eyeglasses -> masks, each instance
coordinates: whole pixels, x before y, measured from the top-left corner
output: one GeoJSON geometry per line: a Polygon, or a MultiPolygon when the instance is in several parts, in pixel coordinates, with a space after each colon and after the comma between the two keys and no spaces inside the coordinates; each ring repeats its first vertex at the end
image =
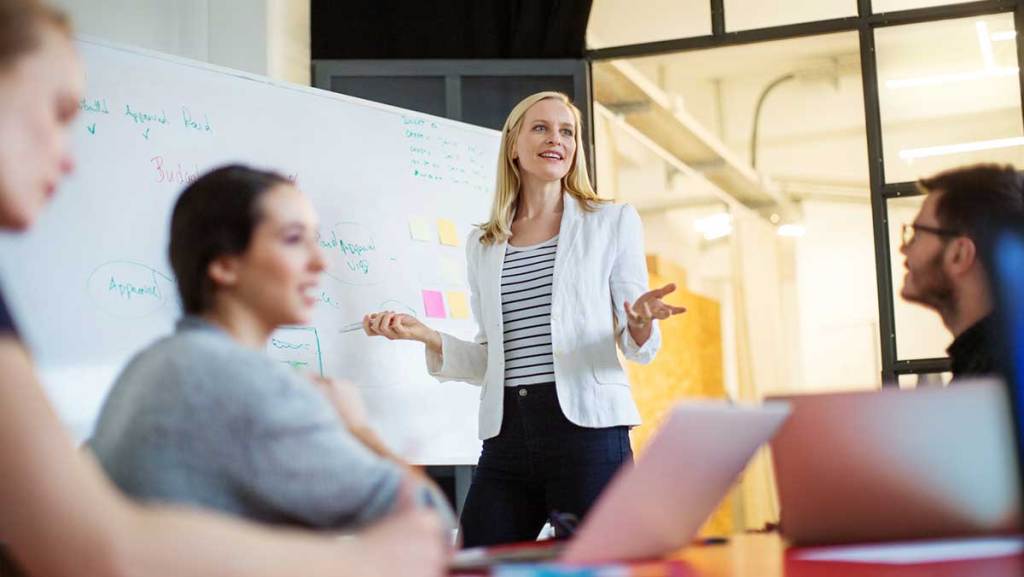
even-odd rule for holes
{"type": "Polygon", "coordinates": [[[918,232],[925,232],[946,238],[961,236],[963,233],[956,230],[934,227],[918,224],[906,223],[902,225],[901,234],[901,241],[903,247],[909,246],[915,239],[918,232]]]}

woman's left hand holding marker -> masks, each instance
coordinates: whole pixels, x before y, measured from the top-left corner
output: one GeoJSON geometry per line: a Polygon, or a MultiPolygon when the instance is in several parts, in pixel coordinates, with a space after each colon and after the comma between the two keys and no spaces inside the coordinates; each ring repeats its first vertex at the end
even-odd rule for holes
{"type": "Polygon", "coordinates": [[[390,311],[382,311],[364,316],[363,323],[364,332],[369,336],[382,336],[391,340],[413,340],[422,342],[429,348],[440,353],[441,347],[441,338],[439,333],[424,324],[412,315],[390,311]]]}

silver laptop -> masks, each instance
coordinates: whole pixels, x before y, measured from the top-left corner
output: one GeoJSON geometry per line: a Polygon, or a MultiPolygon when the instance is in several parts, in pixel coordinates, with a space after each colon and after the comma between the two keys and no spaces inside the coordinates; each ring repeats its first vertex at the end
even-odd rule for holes
{"type": "Polygon", "coordinates": [[[781,532],[793,544],[817,544],[925,538],[1012,532],[1020,529],[1020,500],[1012,420],[1005,387],[998,381],[982,381],[939,388],[862,392],[781,397],[792,404],[793,413],[771,443],[781,508],[781,532]]]}
{"type": "Polygon", "coordinates": [[[453,569],[481,567],[500,562],[551,559],[575,563],[589,563],[656,558],[675,551],[690,541],[730,488],[759,446],[768,441],[789,413],[788,403],[771,402],[755,406],[713,401],[681,402],[673,408],[665,422],[632,467],[626,466],[620,470],[590,511],[573,537],[557,547],[540,541],[533,547],[524,544],[462,550],[455,557],[453,569]]]}

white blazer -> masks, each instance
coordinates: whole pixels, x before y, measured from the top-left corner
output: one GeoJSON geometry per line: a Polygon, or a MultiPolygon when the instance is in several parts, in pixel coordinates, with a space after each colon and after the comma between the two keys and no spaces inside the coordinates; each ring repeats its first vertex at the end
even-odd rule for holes
{"type": "MultiPolygon", "coordinates": [[[[600,205],[595,212],[585,212],[574,198],[565,193],[552,282],[551,333],[557,394],[562,411],[571,422],[584,427],[604,427],[640,424],[640,416],[631,394],[629,382],[616,354],[616,342],[626,358],[641,363],[651,362],[660,346],[660,332],[655,321],[650,338],[640,347],[629,334],[623,300],[632,303],[649,288],[641,220],[631,205],[600,205]]],[[[502,423],[505,376],[501,298],[501,278],[507,242],[488,245],[480,243],[481,230],[470,233],[466,247],[472,311],[480,329],[472,343],[442,333],[442,354],[426,351],[428,372],[442,381],[453,380],[482,385],[479,426],[481,440],[497,436],[502,423]]]]}

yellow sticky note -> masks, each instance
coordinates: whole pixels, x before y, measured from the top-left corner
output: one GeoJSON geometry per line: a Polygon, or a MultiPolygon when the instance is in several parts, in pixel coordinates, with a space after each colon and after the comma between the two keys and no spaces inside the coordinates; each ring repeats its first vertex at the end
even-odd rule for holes
{"type": "Polygon", "coordinates": [[[438,219],[437,223],[440,240],[442,244],[453,246],[459,246],[458,234],[456,228],[455,223],[446,219],[438,219]]]}
{"type": "Polygon", "coordinates": [[[446,298],[451,319],[470,319],[470,313],[466,293],[457,291],[446,292],[446,298]]]}
{"type": "Polygon", "coordinates": [[[419,241],[430,241],[432,237],[429,223],[425,218],[417,217],[410,218],[409,224],[411,239],[419,241]]]}

